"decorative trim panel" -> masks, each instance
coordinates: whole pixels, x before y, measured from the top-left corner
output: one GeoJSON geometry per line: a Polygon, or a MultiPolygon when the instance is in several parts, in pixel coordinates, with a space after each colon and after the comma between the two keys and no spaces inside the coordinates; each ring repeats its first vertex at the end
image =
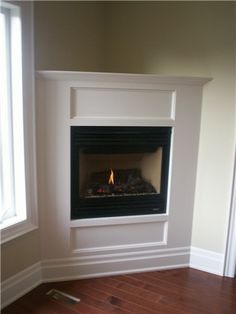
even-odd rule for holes
{"type": "Polygon", "coordinates": [[[157,222],[168,221],[168,215],[166,214],[156,214],[154,215],[143,215],[135,216],[137,215],[131,216],[107,217],[99,218],[93,218],[70,221],[70,228],[83,227],[104,226],[109,225],[117,225],[130,224],[151,223],[157,222]]]}
{"type": "Polygon", "coordinates": [[[96,250],[98,249],[106,251],[106,248],[109,248],[115,251],[119,248],[124,248],[128,247],[129,249],[133,248],[136,249],[140,245],[145,248],[147,244],[162,245],[166,245],[167,235],[167,222],[153,222],[155,223],[143,224],[118,225],[104,226],[102,227],[98,226],[88,228],[86,227],[71,228],[71,247],[73,252],[77,252],[85,249],[92,250],[96,250]]]}
{"type": "Polygon", "coordinates": [[[71,87],[71,119],[78,117],[81,118],[110,118],[114,117],[122,119],[123,117],[128,118],[136,118],[149,119],[154,117],[170,119],[174,119],[176,102],[175,91],[171,90],[150,89],[150,88],[143,89],[119,88],[113,88],[71,87]]]}

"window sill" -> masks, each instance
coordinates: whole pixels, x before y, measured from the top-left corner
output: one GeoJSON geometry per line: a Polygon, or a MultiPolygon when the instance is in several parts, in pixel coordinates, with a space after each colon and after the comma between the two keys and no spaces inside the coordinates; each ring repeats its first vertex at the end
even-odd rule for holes
{"type": "Polygon", "coordinates": [[[5,243],[9,241],[25,234],[31,231],[38,229],[38,226],[27,220],[21,220],[23,219],[18,217],[14,217],[10,219],[9,219],[5,222],[4,222],[0,225],[1,233],[1,244],[5,243]]]}

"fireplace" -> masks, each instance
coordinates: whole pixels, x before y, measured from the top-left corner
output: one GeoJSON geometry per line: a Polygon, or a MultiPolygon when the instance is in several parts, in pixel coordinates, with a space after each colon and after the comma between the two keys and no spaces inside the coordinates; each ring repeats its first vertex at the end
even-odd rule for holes
{"type": "Polygon", "coordinates": [[[160,214],[166,212],[168,181],[169,158],[170,150],[171,127],[114,127],[82,126],[71,126],[71,219],[139,215],[160,214]]]}
{"type": "Polygon", "coordinates": [[[46,71],[38,73],[36,90],[38,129],[38,183],[42,246],[42,257],[44,261],[44,275],[47,280],[60,280],[67,278],[82,278],[97,277],[112,274],[165,269],[189,266],[192,230],[192,225],[198,150],[202,87],[208,80],[203,78],[165,77],[150,75],[46,71]]]}

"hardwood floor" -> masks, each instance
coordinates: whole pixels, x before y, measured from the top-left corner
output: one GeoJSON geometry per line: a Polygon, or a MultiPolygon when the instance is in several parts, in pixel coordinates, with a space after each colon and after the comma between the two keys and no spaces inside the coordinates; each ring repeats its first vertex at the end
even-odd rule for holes
{"type": "Polygon", "coordinates": [[[127,313],[144,314],[148,313],[163,314],[202,314],[206,313],[219,314],[236,314],[236,279],[225,278],[192,269],[186,268],[185,269],[151,272],[143,273],[74,281],[66,282],[43,284],[38,287],[3,310],[1,314],[27,314],[31,313],[40,314],[54,314],[58,313],[71,314],[83,313],[85,314],[120,313],[127,313]],[[81,299],[80,303],[72,305],[53,299],[45,294],[52,288],[57,289],[81,299]]]}

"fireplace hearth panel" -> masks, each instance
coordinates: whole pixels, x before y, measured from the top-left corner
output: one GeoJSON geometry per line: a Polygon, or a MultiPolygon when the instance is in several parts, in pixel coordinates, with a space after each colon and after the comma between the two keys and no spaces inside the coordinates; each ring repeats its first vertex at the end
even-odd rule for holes
{"type": "Polygon", "coordinates": [[[166,213],[167,192],[171,132],[171,127],[119,127],[71,126],[71,219],[139,215],[166,213]]]}

